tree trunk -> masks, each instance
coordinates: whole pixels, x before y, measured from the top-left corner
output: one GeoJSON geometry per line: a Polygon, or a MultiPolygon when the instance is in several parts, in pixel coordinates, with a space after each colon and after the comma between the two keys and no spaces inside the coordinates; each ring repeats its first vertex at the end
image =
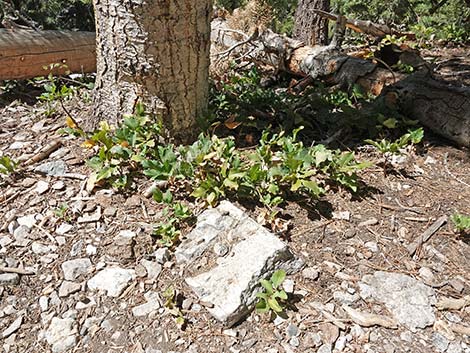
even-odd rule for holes
{"type": "Polygon", "coordinates": [[[295,13],[294,34],[294,38],[299,40],[310,46],[317,45],[324,45],[328,44],[328,20],[323,18],[312,10],[317,9],[322,10],[327,12],[330,11],[330,0],[299,0],[297,9],[295,13]]]}
{"type": "Polygon", "coordinates": [[[211,0],[122,0],[94,0],[97,37],[97,72],[95,98],[95,115],[89,127],[94,127],[101,119],[116,124],[124,114],[132,114],[138,101],[143,103],[148,111],[162,119],[164,126],[172,137],[179,141],[189,141],[197,135],[196,119],[202,117],[207,107],[211,4],[211,0]]]}

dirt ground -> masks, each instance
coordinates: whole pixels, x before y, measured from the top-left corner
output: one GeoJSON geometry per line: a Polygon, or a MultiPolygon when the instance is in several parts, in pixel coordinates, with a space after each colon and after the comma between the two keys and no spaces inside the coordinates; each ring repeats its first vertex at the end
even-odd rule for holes
{"type": "MultiPolygon", "coordinates": [[[[172,256],[162,263],[162,270],[156,278],[150,278],[141,264],[143,259],[151,260],[158,245],[151,236],[151,228],[161,215],[161,207],[142,195],[150,182],[140,181],[136,190],[125,194],[106,188],[89,195],[85,190],[87,169],[84,163],[86,154],[77,140],[57,134],[64,123],[63,114],[45,118],[43,104],[30,105],[14,100],[0,108],[0,151],[20,160],[27,160],[53,141],[60,140],[60,146],[44,160],[34,162],[20,174],[0,185],[0,266],[32,272],[21,274],[19,283],[0,286],[0,334],[21,316],[21,323],[12,334],[4,335],[0,342],[4,352],[50,352],[51,348],[44,337],[53,317],[72,318],[75,341],[71,352],[262,352],[326,352],[330,351],[359,352],[470,352],[470,306],[452,310],[435,310],[436,322],[457,323],[467,328],[466,334],[447,331],[437,324],[412,332],[401,326],[394,330],[378,326],[364,327],[352,322],[342,309],[342,303],[335,292],[342,291],[355,295],[362,276],[380,271],[406,274],[434,289],[438,299],[470,296],[470,238],[455,231],[449,219],[411,256],[407,247],[417,239],[440,217],[460,213],[470,215],[470,150],[453,146],[431,134],[419,149],[408,154],[393,170],[386,173],[379,167],[373,167],[360,173],[362,185],[357,195],[341,190],[331,190],[312,207],[302,200],[288,205],[283,213],[292,225],[286,240],[293,252],[303,259],[308,270],[289,277],[294,283],[293,306],[287,311],[288,319],[271,322],[268,316],[254,312],[243,322],[231,329],[226,328],[212,318],[186,284],[172,256]],[[136,270],[137,277],[119,297],[113,298],[91,292],[85,285],[95,271],[107,264],[136,270]],[[89,258],[93,268],[77,278],[78,288],[64,296],[58,295],[63,279],[62,263],[75,258],[89,258]],[[162,292],[171,284],[177,289],[183,301],[184,316],[189,324],[181,331],[170,313],[163,306],[162,292]],[[145,302],[144,295],[150,292],[158,293],[161,306],[143,316],[136,316],[131,309],[145,302]],[[67,174],[57,177],[44,175],[34,170],[37,166],[52,161],[64,161],[67,167],[67,174]],[[114,246],[113,240],[121,230],[130,230],[138,234],[132,248],[114,246]],[[18,218],[29,215],[35,216],[34,225],[22,236],[16,232],[18,218]],[[83,216],[98,214],[97,220],[83,221],[83,216]],[[60,210],[65,203],[68,211],[61,215],[60,210]],[[344,347],[337,342],[344,336],[344,347]],[[71,228],[63,234],[64,225],[71,228]],[[329,309],[321,310],[319,303],[329,309]]],[[[423,53],[428,57],[436,55],[441,75],[470,85],[470,68],[467,49],[423,53]]],[[[386,308],[359,299],[355,304],[360,310],[387,315],[386,308]]],[[[380,158],[372,149],[364,149],[358,152],[358,159],[378,163],[380,158]]],[[[73,114],[88,111],[88,104],[82,101],[69,108],[73,114]]],[[[255,218],[260,210],[247,210],[255,218]]]]}

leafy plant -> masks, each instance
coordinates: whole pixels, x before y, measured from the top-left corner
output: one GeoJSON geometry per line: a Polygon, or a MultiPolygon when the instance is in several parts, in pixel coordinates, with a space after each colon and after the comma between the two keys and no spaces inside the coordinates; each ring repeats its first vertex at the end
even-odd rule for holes
{"type": "Polygon", "coordinates": [[[451,219],[453,223],[455,228],[460,232],[465,232],[470,231],[470,216],[465,215],[457,213],[456,213],[451,216],[451,219]]]}
{"type": "Polygon", "coordinates": [[[14,173],[18,165],[18,163],[12,160],[9,156],[5,155],[1,156],[0,157],[0,174],[3,174],[8,175],[14,173]]]}
{"type": "Polygon", "coordinates": [[[186,324],[186,320],[184,317],[184,315],[177,302],[178,295],[175,289],[171,285],[162,293],[165,300],[164,306],[168,311],[175,319],[176,323],[180,329],[183,329],[186,324]]]}
{"type": "Polygon", "coordinates": [[[61,205],[57,207],[54,211],[54,214],[56,217],[65,221],[69,221],[70,219],[69,212],[70,214],[70,208],[68,204],[66,203],[62,203],[61,205]]]}
{"type": "MultiPolygon", "coordinates": [[[[43,67],[44,70],[49,70],[50,72],[45,81],[43,88],[45,92],[41,94],[38,98],[41,101],[45,102],[46,106],[46,110],[44,113],[47,117],[54,115],[56,112],[56,107],[55,102],[58,101],[62,103],[64,99],[68,98],[74,93],[74,88],[68,86],[64,84],[60,85],[58,80],[53,76],[52,71],[55,69],[63,69],[67,70],[67,66],[63,64],[55,63],[43,67]]],[[[44,78],[37,78],[36,81],[38,82],[42,82],[44,78]]]]}
{"type": "Polygon", "coordinates": [[[392,142],[392,141],[385,139],[379,141],[375,141],[368,139],[364,141],[373,146],[381,153],[385,155],[398,154],[402,154],[403,149],[410,144],[414,145],[420,143],[424,136],[424,132],[422,128],[414,130],[409,130],[407,134],[405,134],[398,139],[392,142]]]}
{"type": "Polygon", "coordinates": [[[285,302],[288,298],[288,297],[284,290],[280,289],[283,282],[285,280],[286,274],[284,270],[276,270],[273,274],[269,280],[264,279],[260,280],[260,282],[264,290],[256,294],[256,297],[259,299],[255,307],[257,312],[263,313],[271,311],[277,315],[284,311],[285,306],[285,302]]]}

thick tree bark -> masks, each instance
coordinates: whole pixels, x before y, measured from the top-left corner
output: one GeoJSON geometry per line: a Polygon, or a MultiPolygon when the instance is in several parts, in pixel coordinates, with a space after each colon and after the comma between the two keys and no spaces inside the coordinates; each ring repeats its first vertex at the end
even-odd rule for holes
{"type": "Polygon", "coordinates": [[[311,46],[316,45],[324,45],[328,44],[328,21],[317,14],[312,10],[319,9],[328,12],[330,9],[330,0],[299,0],[297,9],[295,15],[295,20],[293,34],[294,32],[294,38],[300,40],[306,44],[311,46]]]}
{"type": "Polygon", "coordinates": [[[56,75],[63,74],[67,72],[80,73],[94,72],[96,66],[95,43],[95,32],[49,31],[40,31],[16,29],[0,29],[0,80],[21,79],[26,79],[41,76],[47,76],[51,71],[50,64],[60,64],[53,68],[52,73],[56,75]]]}
{"type": "Polygon", "coordinates": [[[95,102],[95,117],[90,126],[95,126],[98,121],[103,119],[115,124],[125,114],[132,114],[138,101],[144,103],[148,111],[161,117],[166,128],[172,137],[178,140],[189,140],[196,136],[196,120],[205,113],[208,95],[208,82],[210,19],[212,9],[210,0],[94,0],[97,34],[97,72],[95,102]]]}

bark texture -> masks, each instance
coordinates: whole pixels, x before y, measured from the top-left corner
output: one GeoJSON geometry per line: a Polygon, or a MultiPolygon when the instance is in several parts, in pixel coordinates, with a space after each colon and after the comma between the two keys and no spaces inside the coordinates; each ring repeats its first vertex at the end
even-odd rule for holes
{"type": "Polygon", "coordinates": [[[96,64],[95,53],[95,34],[91,32],[53,31],[39,31],[19,29],[0,29],[0,80],[25,79],[41,76],[47,76],[50,72],[49,64],[61,64],[57,66],[51,72],[56,75],[65,74],[67,71],[75,73],[83,73],[94,72],[96,64]]]}
{"type": "Polygon", "coordinates": [[[293,34],[294,32],[294,38],[300,40],[309,46],[318,45],[324,45],[328,44],[328,19],[323,18],[314,11],[316,9],[328,12],[330,9],[330,0],[299,0],[297,9],[295,15],[295,20],[293,34]]]}
{"type": "Polygon", "coordinates": [[[100,120],[106,120],[114,124],[120,120],[123,114],[131,114],[138,102],[144,103],[148,111],[161,117],[166,128],[172,137],[180,141],[191,140],[196,134],[196,119],[204,114],[207,105],[210,32],[211,0],[94,0],[97,35],[97,73],[95,99],[95,117],[91,127],[96,125],[100,120]]]}

